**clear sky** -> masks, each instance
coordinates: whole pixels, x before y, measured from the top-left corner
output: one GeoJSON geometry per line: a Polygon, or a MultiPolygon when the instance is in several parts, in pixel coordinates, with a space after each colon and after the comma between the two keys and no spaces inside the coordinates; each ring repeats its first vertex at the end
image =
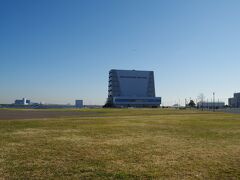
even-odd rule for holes
{"type": "Polygon", "coordinates": [[[16,99],[26,97],[36,102],[59,103],[74,103],[74,99],[84,99],[86,104],[103,104],[107,97],[108,73],[110,69],[121,69],[154,70],[155,76],[156,95],[162,97],[164,105],[170,105],[180,100],[182,104],[185,98],[196,98],[201,92],[210,100],[212,92],[216,91],[216,97],[226,101],[235,91],[240,91],[240,74],[240,0],[234,0],[93,0],[0,0],[0,103],[11,103],[16,99]]]}

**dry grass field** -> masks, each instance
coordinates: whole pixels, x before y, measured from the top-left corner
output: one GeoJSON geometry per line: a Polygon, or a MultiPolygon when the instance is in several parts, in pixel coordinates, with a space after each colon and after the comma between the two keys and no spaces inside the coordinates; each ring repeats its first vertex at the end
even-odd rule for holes
{"type": "Polygon", "coordinates": [[[231,114],[216,112],[205,112],[190,110],[152,109],[85,109],[81,110],[0,110],[0,179],[240,179],[240,114],[231,114]]]}

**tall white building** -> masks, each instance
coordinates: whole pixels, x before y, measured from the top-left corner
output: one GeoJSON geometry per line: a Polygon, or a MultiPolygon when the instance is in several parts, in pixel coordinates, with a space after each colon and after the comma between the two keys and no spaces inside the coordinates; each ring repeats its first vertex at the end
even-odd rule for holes
{"type": "Polygon", "coordinates": [[[114,70],[110,70],[109,75],[108,98],[106,105],[106,106],[115,107],[156,107],[160,106],[161,102],[161,98],[155,96],[154,73],[153,71],[147,71],[125,70],[118,70],[112,69],[114,70]]]}

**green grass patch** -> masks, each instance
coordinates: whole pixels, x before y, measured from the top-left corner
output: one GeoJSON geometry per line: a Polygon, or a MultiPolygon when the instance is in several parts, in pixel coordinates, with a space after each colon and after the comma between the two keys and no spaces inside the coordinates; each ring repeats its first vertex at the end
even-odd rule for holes
{"type": "MultiPolygon", "coordinates": [[[[55,118],[47,117],[47,110],[38,110],[45,113],[46,117],[42,118],[15,120],[0,120],[0,179],[97,179],[240,179],[240,115],[215,112],[205,112],[190,110],[152,109],[92,109],[76,110],[72,110],[54,110],[55,113],[66,111],[67,115],[61,114],[61,117],[55,118]],[[89,112],[89,114],[77,114],[71,115],[68,113],[77,111],[89,112]]],[[[8,110],[9,113],[14,112],[19,110],[8,110]]]]}

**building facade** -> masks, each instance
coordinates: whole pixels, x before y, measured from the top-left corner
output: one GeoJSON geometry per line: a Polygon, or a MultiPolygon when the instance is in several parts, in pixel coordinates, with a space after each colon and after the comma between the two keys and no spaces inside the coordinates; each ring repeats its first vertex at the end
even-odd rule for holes
{"type": "Polygon", "coordinates": [[[154,71],[147,71],[125,70],[118,70],[112,69],[114,70],[110,70],[109,74],[108,97],[107,101],[106,106],[113,107],[156,107],[160,106],[161,102],[161,98],[155,96],[154,71]]]}
{"type": "Polygon", "coordinates": [[[198,108],[211,109],[221,109],[225,107],[225,102],[198,102],[197,105],[198,108]]]}
{"type": "Polygon", "coordinates": [[[30,103],[30,100],[28,100],[25,98],[21,99],[23,100],[15,100],[15,103],[13,104],[18,105],[30,105],[31,101],[30,103]]]}
{"type": "Polygon", "coordinates": [[[76,100],[75,103],[75,107],[78,108],[83,108],[83,100],[76,100]]]}
{"type": "Polygon", "coordinates": [[[240,108],[240,93],[234,93],[234,97],[228,99],[228,103],[230,107],[235,108],[240,108]]]}

